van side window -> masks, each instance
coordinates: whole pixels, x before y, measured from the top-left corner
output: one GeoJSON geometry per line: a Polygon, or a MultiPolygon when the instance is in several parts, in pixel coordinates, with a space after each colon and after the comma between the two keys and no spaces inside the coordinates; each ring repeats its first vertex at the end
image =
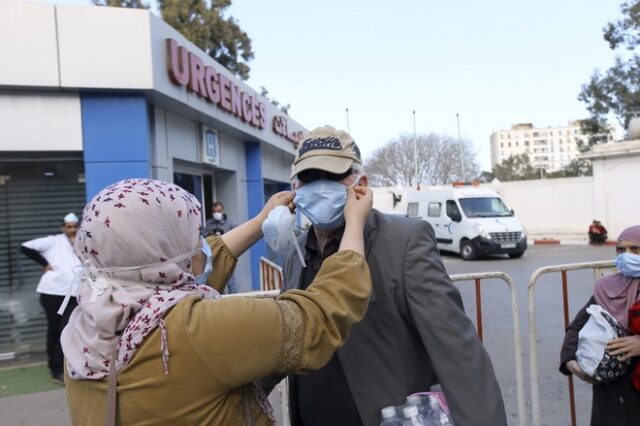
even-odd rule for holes
{"type": "Polygon", "coordinates": [[[455,201],[451,200],[447,200],[446,203],[446,214],[449,218],[453,219],[454,218],[460,218],[461,216],[460,211],[455,201]]]}
{"type": "Polygon", "coordinates": [[[407,216],[410,217],[418,217],[418,209],[419,203],[415,202],[411,203],[408,203],[407,208],[407,216]]]}
{"type": "Polygon", "coordinates": [[[431,217],[440,217],[441,213],[441,203],[439,202],[430,202],[428,205],[428,216],[431,217]]]}

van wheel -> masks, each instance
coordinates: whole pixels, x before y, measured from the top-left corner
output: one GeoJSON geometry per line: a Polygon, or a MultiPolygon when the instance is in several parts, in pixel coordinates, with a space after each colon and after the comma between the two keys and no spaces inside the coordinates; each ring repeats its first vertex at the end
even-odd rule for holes
{"type": "Polygon", "coordinates": [[[514,259],[523,257],[524,251],[522,252],[510,253],[508,254],[509,258],[513,258],[514,259]]]}
{"type": "Polygon", "coordinates": [[[475,249],[469,240],[463,240],[461,243],[460,247],[460,251],[461,257],[465,260],[473,260],[477,258],[477,254],[475,249]]]}

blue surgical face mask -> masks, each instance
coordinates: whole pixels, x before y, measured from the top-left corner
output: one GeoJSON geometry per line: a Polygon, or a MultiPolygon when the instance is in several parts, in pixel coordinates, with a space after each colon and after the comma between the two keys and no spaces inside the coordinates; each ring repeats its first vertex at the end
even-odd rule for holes
{"type": "Polygon", "coordinates": [[[204,268],[203,272],[196,277],[195,280],[196,283],[206,285],[208,277],[212,271],[212,255],[211,250],[205,239],[201,236],[201,251],[205,254],[206,258],[205,268],[204,268]]]}
{"type": "MultiPolygon", "coordinates": [[[[344,217],[343,213],[347,198],[346,186],[339,182],[330,180],[316,180],[297,189],[294,202],[298,208],[310,221],[318,230],[328,231],[340,228],[344,223],[344,217]]],[[[360,176],[357,176],[351,187],[356,186],[360,179],[360,176]]]]}
{"type": "Polygon", "coordinates": [[[624,275],[628,277],[635,278],[640,277],[640,255],[624,252],[626,253],[619,254],[615,260],[615,264],[618,270],[624,275]]]}

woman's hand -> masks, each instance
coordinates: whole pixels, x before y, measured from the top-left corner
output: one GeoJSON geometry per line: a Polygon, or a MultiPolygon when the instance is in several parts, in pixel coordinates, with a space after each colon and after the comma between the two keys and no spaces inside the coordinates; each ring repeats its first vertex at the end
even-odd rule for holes
{"type": "Polygon", "coordinates": [[[620,356],[621,361],[627,361],[633,357],[640,356],[640,335],[635,335],[633,336],[624,337],[618,338],[613,340],[608,343],[607,348],[612,356],[620,356]]]}
{"type": "Polygon", "coordinates": [[[371,190],[364,187],[347,188],[347,200],[344,211],[345,221],[345,229],[340,244],[339,251],[346,250],[350,250],[354,251],[364,257],[364,239],[363,232],[364,226],[367,216],[371,210],[372,206],[373,194],[371,190]]]}
{"type": "Polygon", "coordinates": [[[291,211],[295,210],[294,209],[293,198],[294,200],[294,192],[290,191],[281,191],[271,196],[257,217],[261,223],[266,219],[270,211],[279,206],[283,205],[288,206],[291,211]]]}
{"type": "Polygon", "coordinates": [[[344,211],[345,222],[348,223],[362,224],[363,225],[368,215],[372,208],[373,196],[372,190],[362,186],[355,186],[357,187],[347,189],[347,199],[344,211]]]}
{"type": "Polygon", "coordinates": [[[597,384],[597,381],[585,373],[579,366],[576,360],[573,360],[566,363],[566,368],[574,375],[580,379],[588,383],[593,384],[597,384]]]}

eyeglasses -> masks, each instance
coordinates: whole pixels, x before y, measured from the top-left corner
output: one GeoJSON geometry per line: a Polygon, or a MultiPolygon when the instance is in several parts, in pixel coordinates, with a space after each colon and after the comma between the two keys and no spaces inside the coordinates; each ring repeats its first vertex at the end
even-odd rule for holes
{"type": "Polygon", "coordinates": [[[355,173],[354,169],[350,169],[345,172],[341,174],[336,174],[317,169],[311,169],[300,172],[297,176],[298,180],[304,183],[310,183],[321,179],[335,181],[340,181],[346,178],[355,173]]]}
{"type": "Polygon", "coordinates": [[[640,246],[636,246],[620,247],[617,246],[616,248],[616,252],[617,254],[621,254],[626,252],[629,251],[634,254],[640,254],[640,246]]]}

